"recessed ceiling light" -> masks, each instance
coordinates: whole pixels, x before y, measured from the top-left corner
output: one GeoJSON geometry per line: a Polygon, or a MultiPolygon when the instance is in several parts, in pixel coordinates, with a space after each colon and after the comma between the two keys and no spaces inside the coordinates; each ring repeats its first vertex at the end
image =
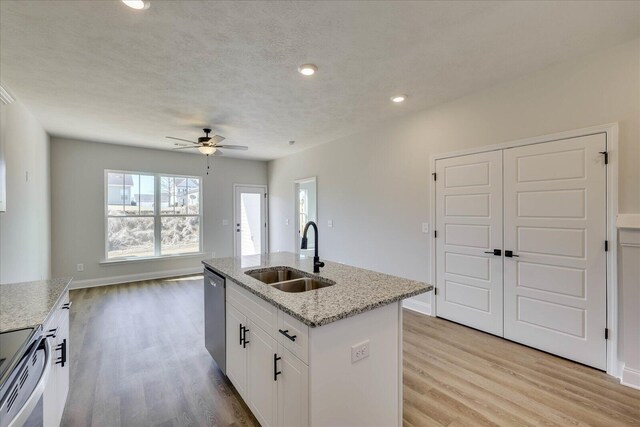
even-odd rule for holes
{"type": "Polygon", "coordinates": [[[407,97],[407,95],[395,95],[390,98],[391,101],[395,103],[401,103],[405,101],[407,97]]]}
{"type": "Polygon", "coordinates": [[[314,74],[315,74],[318,69],[317,65],[311,64],[304,64],[298,67],[298,71],[302,74],[306,76],[310,76],[314,74]]]}
{"type": "Polygon", "coordinates": [[[148,9],[150,6],[150,2],[145,0],[122,0],[123,3],[129,7],[133,9],[139,10],[148,9]]]}

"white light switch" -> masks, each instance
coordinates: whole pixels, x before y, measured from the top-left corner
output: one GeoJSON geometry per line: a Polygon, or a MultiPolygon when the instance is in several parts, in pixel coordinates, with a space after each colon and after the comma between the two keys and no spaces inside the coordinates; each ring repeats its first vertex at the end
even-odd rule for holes
{"type": "Polygon", "coordinates": [[[333,227],[333,222],[332,220],[328,220],[327,222],[327,226],[329,227],[333,227]]]}
{"type": "Polygon", "coordinates": [[[429,223],[422,223],[422,232],[424,233],[428,233],[429,231],[429,223]]]}
{"type": "Polygon", "coordinates": [[[83,272],[84,270],[84,265],[82,264],[77,264],[77,271],[79,272],[83,272]]]}
{"type": "Polygon", "coordinates": [[[228,226],[229,224],[229,220],[227,219],[223,219],[222,221],[222,225],[224,226],[228,226]]]}

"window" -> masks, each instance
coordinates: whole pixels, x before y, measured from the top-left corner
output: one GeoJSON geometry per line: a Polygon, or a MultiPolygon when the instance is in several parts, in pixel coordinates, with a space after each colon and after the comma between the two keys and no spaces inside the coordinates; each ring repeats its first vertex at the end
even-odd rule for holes
{"type": "Polygon", "coordinates": [[[197,177],[134,172],[112,171],[106,170],[105,174],[106,248],[106,259],[156,257],[201,252],[201,229],[202,216],[201,209],[201,179],[197,177]]]}

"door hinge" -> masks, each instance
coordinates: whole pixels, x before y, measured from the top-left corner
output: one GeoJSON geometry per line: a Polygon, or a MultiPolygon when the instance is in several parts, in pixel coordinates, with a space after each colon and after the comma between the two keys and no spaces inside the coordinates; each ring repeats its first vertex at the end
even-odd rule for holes
{"type": "Polygon", "coordinates": [[[604,155],[604,164],[607,165],[608,163],[608,152],[606,151],[601,152],[599,153],[604,155]]]}
{"type": "Polygon", "coordinates": [[[437,230],[434,230],[434,238],[437,238],[438,235],[437,230]]]}
{"type": "Polygon", "coordinates": [[[608,340],[609,336],[609,333],[608,328],[605,328],[605,340],[608,340]]]}
{"type": "Polygon", "coordinates": [[[265,199],[266,198],[268,197],[268,193],[265,192],[264,195],[265,199]]]}
{"type": "Polygon", "coordinates": [[[437,173],[432,173],[433,179],[435,182],[437,179],[437,173]]]}
{"type": "Polygon", "coordinates": [[[608,252],[609,246],[608,240],[605,240],[605,252],[608,252]]]}

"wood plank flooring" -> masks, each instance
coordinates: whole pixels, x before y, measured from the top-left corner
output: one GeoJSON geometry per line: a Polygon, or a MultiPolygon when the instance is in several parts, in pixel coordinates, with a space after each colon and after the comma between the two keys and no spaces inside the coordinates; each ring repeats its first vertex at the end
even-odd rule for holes
{"type": "MultiPolygon", "coordinates": [[[[71,291],[71,387],[62,425],[69,426],[258,426],[257,422],[226,377],[219,371],[204,347],[202,277],[148,281],[71,291]]],[[[640,426],[640,391],[621,386],[614,379],[599,371],[443,320],[424,316],[405,310],[404,329],[404,426],[531,426],[535,425],[582,426],[640,426]]]]}

